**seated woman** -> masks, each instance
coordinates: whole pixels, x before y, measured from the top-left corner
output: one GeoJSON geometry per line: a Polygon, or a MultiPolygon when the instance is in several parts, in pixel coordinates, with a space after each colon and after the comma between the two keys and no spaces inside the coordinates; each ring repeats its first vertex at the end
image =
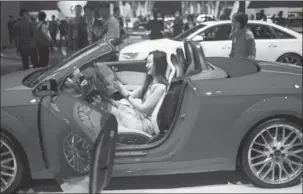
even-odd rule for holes
{"type": "Polygon", "coordinates": [[[148,56],[146,65],[147,71],[147,75],[144,83],[141,87],[136,90],[132,92],[128,91],[124,87],[121,83],[117,81],[114,83],[114,87],[121,93],[128,102],[123,104],[121,101],[106,100],[100,104],[102,109],[111,113],[116,116],[120,127],[122,127],[134,129],[141,130],[151,135],[155,134],[152,124],[151,117],[152,113],[156,106],[159,101],[165,92],[168,84],[168,81],[165,76],[168,64],[167,61],[167,53],[160,51],[153,51],[148,56]]]}

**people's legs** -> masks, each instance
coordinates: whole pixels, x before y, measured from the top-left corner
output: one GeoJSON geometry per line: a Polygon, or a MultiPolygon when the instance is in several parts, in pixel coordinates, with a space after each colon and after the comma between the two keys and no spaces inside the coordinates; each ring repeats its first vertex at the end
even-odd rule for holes
{"type": "Polygon", "coordinates": [[[18,42],[16,37],[13,38],[15,46],[17,50],[18,51],[19,51],[18,46],[18,42]]]}
{"type": "Polygon", "coordinates": [[[46,67],[48,65],[49,59],[49,49],[47,45],[46,47],[42,47],[38,49],[39,57],[39,66],[42,67],[46,67]]]}
{"type": "Polygon", "coordinates": [[[28,49],[21,48],[20,50],[21,60],[22,58],[23,69],[25,70],[29,69],[29,53],[28,49]]]}
{"type": "Polygon", "coordinates": [[[29,51],[30,58],[33,66],[35,68],[39,67],[38,58],[38,53],[36,48],[30,48],[29,51]]]}
{"type": "Polygon", "coordinates": [[[57,44],[56,37],[57,33],[53,33],[51,34],[52,42],[52,49],[54,45],[57,46],[57,44]]]}
{"type": "Polygon", "coordinates": [[[67,35],[64,34],[64,40],[66,48],[68,45],[67,43],[68,39],[67,35]]]}
{"type": "Polygon", "coordinates": [[[13,42],[13,35],[10,31],[9,34],[9,41],[11,45],[13,42]]]}
{"type": "Polygon", "coordinates": [[[62,33],[60,33],[59,47],[62,48],[62,41],[63,37],[62,33]]]}
{"type": "Polygon", "coordinates": [[[79,49],[78,40],[72,40],[72,48],[73,52],[77,52],[79,49]]]}

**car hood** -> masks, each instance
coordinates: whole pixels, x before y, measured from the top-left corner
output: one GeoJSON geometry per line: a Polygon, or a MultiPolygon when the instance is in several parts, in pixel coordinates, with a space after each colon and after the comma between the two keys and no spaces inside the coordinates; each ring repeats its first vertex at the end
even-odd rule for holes
{"type": "Polygon", "coordinates": [[[29,70],[25,71],[21,71],[14,73],[8,74],[1,77],[1,107],[16,106],[28,105],[32,104],[34,103],[31,103],[35,101],[32,93],[32,89],[23,85],[22,82],[25,76],[35,71],[36,70],[29,70]]]}
{"type": "Polygon", "coordinates": [[[302,67],[290,64],[289,64],[274,62],[258,61],[258,63],[260,67],[262,72],[274,73],[279,74],[284,74],[295,75],[302,76],[302,67]]]}
{"type": "Polygon", "coordinates": [[[166,49],[179,47],[183,45],[183,42],[169,39],[164,38],[166,39],[148,40],[132,44],[123,48],[120,52],[120,54],[129,53],[139,53],[139,56],[135,59],[141,60],[145,59],[150,52],[156,50],[161,50],[166,51],[168,50],[166,49]]]}

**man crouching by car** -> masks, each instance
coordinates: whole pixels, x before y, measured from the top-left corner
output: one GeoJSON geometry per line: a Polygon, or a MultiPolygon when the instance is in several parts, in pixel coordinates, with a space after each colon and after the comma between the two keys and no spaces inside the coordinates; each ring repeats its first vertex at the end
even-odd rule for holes
{"type": "Polygon", "coordinates": [[[244,13],[238,13],[234,15],[232,20],[233,24],[233,31],[231,35],[232,41],[232,47],[230,55],[230,57],[249,59],[250,59],[254,60],[256,56],[256,47],[253,33],[249,30],[247,28],[248,16],[244,13]]]}

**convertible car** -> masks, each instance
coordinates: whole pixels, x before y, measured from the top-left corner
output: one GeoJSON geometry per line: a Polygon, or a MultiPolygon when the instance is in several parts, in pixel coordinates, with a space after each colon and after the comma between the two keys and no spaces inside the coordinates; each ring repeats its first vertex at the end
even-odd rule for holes
{"type": "Polygon", "coordinates": [[[119,79],[130,91],[142,85],[145,75],[145,61],[113,61],[116,55],[115,44],[108,40],[102,40],[85,48],[62,61],[56,66],[17,72],[1,77],[1,192],[15,192],[22,183],[29,179],[45,179],[54,178],[60,181],[90,174],[90,183],[91,191],[100,191],[107,185],[111,177],[145,176],[154,175],[216,171],[242,171],[256,186],[266,188],[280,188],[299,183],[302,173],[302,68],[279,63],[217,57],[213,58],[206,58],[201,45],[186,40],[181,47],[173,47],[167,54],[168,66],[166,75],[169,83],[165,93],[152,114],[152,119],[159,132],[153,136],[134,129],[121,129],[115,117],[99,108],[100,104],[92,103],[91,98],[103,96],[117,100],[123,100],[120,94],[112,88],[113,80],[119,79]]]}

